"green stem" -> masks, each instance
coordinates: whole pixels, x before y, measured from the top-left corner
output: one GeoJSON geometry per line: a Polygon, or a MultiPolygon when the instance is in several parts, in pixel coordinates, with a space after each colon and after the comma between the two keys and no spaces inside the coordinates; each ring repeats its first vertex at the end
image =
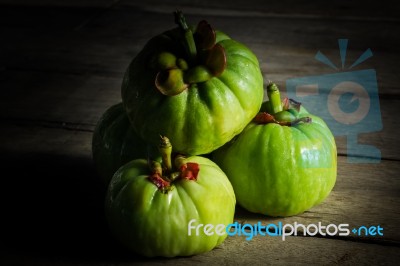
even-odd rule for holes
{"type": "Polygon", "coordinates": [[[170,181],[162,177],[162,165],[158,162],[154,161],[150,161],[149,164],[150,169],[151,173],[147,178],[150,182],[154,184],[162,193],[168,193],[168,191],[172,189],[170,182],[170,181]]]}
{"type": "Polygon", "coordinates": [[[271,82],[271,83],[268,84],[267,89],[267,93],[269,100],[271,110],[272,114],[273,115],[277,113],[282,111],[282,107],[280,93],[277,85],[276,84],[271,82]]]}
{"type": "Polygon", "coordinates": [[[312,118],[310,117],[304,117],[300,118],[290,122],[290,126],[294,126],[300,123],[301,122],[307,123],[311,123],[312,122],[312,118]]]}
{"type": "Polygon", "coordinates": [[[161,136],[161,142],[160,140],[159,150],[161,154],[162,159],[162,163],[163,167],[166,172],[166,176],[167,175],[172,172],[172,163],[171,158],[172,150],[172,146],[168,138],[166,137],[161,136]]]}
{"type": "Polygon", "coordinates": [[[176,156],[174,160],[175,167],[180,170],[181,168],[185,163],[185,161],[186,157],[180,154],[176,156]]]}
{"type": "Polygon", "coordinates": [[[197,51],[192,31],[190,29],[187,24],[182,12],[180,11],[175,11],[174,13],[175,19],[175,23],[179,25],[180,28],[184,34],[184,46],[186,50],[186,52],[189,58],[189,62],[194,63],[196,60],[197,55],[197,51]]]}
{"type": "Polygon", "coordinates": [[[149,164],[150,169],[151,173],[157,175],[161,177],[162,175],[162,165],[158,162],[154,161],[150,161],[149,164]]]}

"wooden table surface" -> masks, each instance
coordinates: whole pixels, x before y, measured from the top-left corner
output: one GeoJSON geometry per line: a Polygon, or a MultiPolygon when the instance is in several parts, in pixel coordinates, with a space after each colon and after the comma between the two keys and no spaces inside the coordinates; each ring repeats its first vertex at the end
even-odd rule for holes
{"type": "MultiPolygon", "coordinates": [[[[184,265],[205,263],[210,264],[397,264],[400,259],[400,185],[399,120],[397,116],[400,104],[399,82],[400,62],[399,8],[390,6],[383,1],[330,1],[320,5],[308,0],[292,2],[285,0],[271,2],[263,1],[164,1],[158,0],[142,1],[82,0],[66,1],[0,0],[0,150],[2,175],[0,252],[2,265],[129,265],[134,263],[184,265]],[[338,73],[345,69],[335,70],[314,59],[319,50],[336,65],[340,66],[338,39],[348,39],[346,67],[370,47],[373,56],[350,70],[375,69],[377,79],[382,127],[378,132],[359,134],[359,142],[372,145],[381,151],[381,160],[374,163],[349,163],[354,154],[348,152],[345,136],[337,136],[338,154],[338,171],[337,182],[331,194],[323,203],[300,215],[286,218],[272,218],[247,212],[238,207],[234,220],[243,223],[310,223],[335,224],[348,223],[350,228],[362,226],[382,226],[384,236],[333,236],[295,236],[283,241],[278,237],[256,237],[250,242],[239,236],[228,237],[222,245],[208,253],[187,258],[165,259],[149,259],[127,253],[115,242],[108,232],[103,213],[103,191],[91,158],[91,140],[94,127],[101,114],[110,106],[121,101],[120,86],[125,69],[149,38],[175,26],[171,14],[177,8],[183,10],[189,22],[196,23],[203,18],[252,49],[260,61],[264,79],[276,82],[285,91],[286,80],[293,78],[338,73]]],[[[380,121],[373,120],[362,122],[372,126],[380,121]]]]}

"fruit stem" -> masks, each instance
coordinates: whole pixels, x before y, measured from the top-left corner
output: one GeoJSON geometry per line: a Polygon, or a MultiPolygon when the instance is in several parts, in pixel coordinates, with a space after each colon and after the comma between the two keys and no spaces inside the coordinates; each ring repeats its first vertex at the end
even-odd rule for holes
{"type": "Polygon", "coordinates": [[[267,93],[269,100],[270,105],[270,109],[273,115],[277,113],[282,111],[282,107],[280,94],[278,86],[274,83],[270,82],[267,87],[267,93]]]}
{"type": "Polygon", "coordinates": [[[149,165],[151,173],[155,175],[157,175],[161,177],[162,175],[162,166],[159,162],[153,161],[149,161],[149,165]]]}
{"type": "Polygon", "coordinates": [[[182,12],[178,10],[174,12],[175,22],[183,32],[183,44],[185,48],[189,60],[192,64],[195,63],[197,55],[197,51],[193,35],[193,33],[187,24],[184,16],[182,12]]]}
{"type": "Polygon", "coordinates": [[[149,161],[149,165],[151,173],[147,178],[150,182],[154,184],[163,194],[168,193],[169,190],[171,190],[171,186],[170,181],[163,178],[162,175],[162,166],[159,162],[153,161],[149,161]]]}
{"type": "Polygon", "coordinates": [[[300,123],[301,122],[306,123],[310,123],[312,122],[312,118],[310,117],[301,117],[303,118],[296,119],[290,122],[289,124],[290,126],[294,126],[300,123]]]}
{"type": "Polygon", "coordinates": [[[172,170],[172,162],[171,158],[172,150],[172,146],[169,139],[166,137],[161,136],[160,135],[161,139],[159,147],[159,150],[161,154],[162,159],[163,171],[167,172],[166,173],[165,175],[168,175],[172,170]]]}

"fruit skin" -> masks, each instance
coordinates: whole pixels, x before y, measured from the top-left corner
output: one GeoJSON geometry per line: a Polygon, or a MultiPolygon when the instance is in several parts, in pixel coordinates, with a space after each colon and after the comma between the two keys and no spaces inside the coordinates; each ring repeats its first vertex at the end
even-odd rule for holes
{"type": "Polygon", "coordinates": [[[149,257],[160,256],[168,257],[181,256],[187,256],[207,252],[222,243],[227,235],[219,236],[215,234],[211,236],[205,235],[201,229],[201,234],[196,237],[194,229],[191,236],[188,235],[188,224],[192,219],[196,219],[198,223],[215,225],[220,224],[228,225],[232,223],[236,201],[233,189],[227,177],[217,165],[210,160],[199,156],[186,158],[185,162],[194,162],[200,165],[197,181],[183,179],[173,181],[173,189],[164,194],[152,183],[147,178],[150,173],[146,160],[134,160],[126,164],[116,172],[109,186],[105,206],[107,219],[114,234],[124,245],[135,252],[149,257]]]}
{"type": "Polygon", "coordinates": [[[208,81],[190,84],[188,89],[175,96],[165,96],[155,87],[155,80],[158,70],[151,67],[154,57],[163,52],[168,52],[181,59],[186,57],[181,41],[180,30],[176,28],[159,35],[150,40],[139,54],[133,60],[126,71],[122,85],[122,100],[129,118],[138,134],[149,143],[155,144],[159,135],[165,135],[169,137],[174,146],[175,151],[192,155],[197,155],[209,153],[226,143],[243,130],[259,110],[263,99],[263,80],[257,57],[244,45],[231,39],[222,32],[216,32],[216,42],[225,49],[227,65],[221,76],[211,78],[208,81]]]}
{"type": "Polygon", "coordinates": [[[92,155],[97,171],[101,177],[105,185],[108,186],[109,182],[116,170],[124,164],[133,159],[146,157],[147,151],[147,144],[136,134],[131,125],[121,102],[112,106],[105,111],[99,120],[95,128],[92,139],[92,155]]]}
{"type": "Polygon", "coordinates": [[[213,159],[227,175],[234,188],[238,203],[249,211],[272,216],[289,216],[299,214],[322,202],[329,194],[335,184],[337,169],[337,154],[335,140],[329,129],[322,119],[307,112],[302,106],[297,118],[311,117],[312,123],[300,123],[294,126],[284,126],[274,123],[261,125],[253,122],[248,125],[239,136],[232,141],[213,153],[213,159]]]}

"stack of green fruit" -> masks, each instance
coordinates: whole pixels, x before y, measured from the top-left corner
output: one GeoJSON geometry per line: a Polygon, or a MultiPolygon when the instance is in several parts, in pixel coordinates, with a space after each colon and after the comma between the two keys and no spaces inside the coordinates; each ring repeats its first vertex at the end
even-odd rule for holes
{"type": "Polygon", "coordinates": [[[177,11],[174,15],[178,27],[163,33],[151,39],[129,65],[122,83],[122,102],[108,109],[97,124],[93,137],[93,157],[98,170],[108,188],[105,206],[107,219],[114,234],[123,244],[135,252],[147,256],[188,256],[209,251],[223,242],[227,234],[209,234],[206,229],[188,233],[188,223],[194,219],[198,224],[227,225],[233,222],[236,201],[247,210],[272,216],[286,216],[300,214],[324,200],[333,188],[336,178],[336,148],[334,138],[325,123],[319,118],[308,113],[299,103],[285,99],[282,103],[277,85],[270,83],[267,88],[269,102],[262,103],[264,95],[263,80],[258,60],[250,49],[219,31],[214,30],[206,21],[201,21],[196,27],[188,26],[181,12],[177,11]]]}

